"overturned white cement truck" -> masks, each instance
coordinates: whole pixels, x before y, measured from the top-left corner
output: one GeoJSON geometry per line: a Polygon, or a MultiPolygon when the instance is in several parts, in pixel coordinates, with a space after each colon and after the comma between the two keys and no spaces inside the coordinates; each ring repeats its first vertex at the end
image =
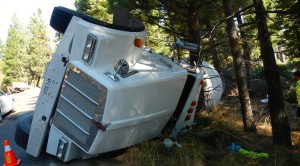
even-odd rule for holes
{"type": "MultiPolygon", "coordinates": [[[[44,73],[44,82],[33,115],[26,116],[21,119],[16,129],[17,144],[25,149],[28,154],[38,157],[42,149],[66,162],[76,158],[88,158],[103,153],[125,148],[159,136],[164,128],[168,127],[170,137],[174,137],[185,128],[190,128],[193,124],[198,99],[201,87],[205,83],[204,75],[215,75],[209,80],[211,86],[218,86],[214,89],[218,95],[213,97],[216,102],[221,98],[222,84],[218,74],[207,62],[205,67],[211,70],[206,74],[206,69],[202,67],[194,67],[174,62],[164,56],[155,53],[145,48],[143,44],[146,38],[146,32],[143,24],[129,15],[117,10],[114,14],[113,25],[63,7],[55,7],[52,14],[50,25],[59,32],[64,34],[53,56],[44,73]]],[[[198,49],[197,45],[181,42],[178,47],[189,49],[198,49]]]]}

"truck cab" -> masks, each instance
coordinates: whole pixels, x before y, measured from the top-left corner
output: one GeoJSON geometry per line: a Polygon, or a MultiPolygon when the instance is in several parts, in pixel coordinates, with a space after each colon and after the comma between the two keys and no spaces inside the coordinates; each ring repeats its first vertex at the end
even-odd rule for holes
{"type": "Polygon", "coordinates": [[[66,162],[76,158],[88,158],[103,153],[125,148],[159,136],[163,129],[168,128],[170,137],[175,137],[182,129],[192,126],[196,110],[197,103],[202,84],[204,72],[197,67],[190,68],[176,63],[165,57],[150,50],[145,47],[146,31],[143,24],[128,14],[115,10],[113,24],[106,23],[63,7],[55,7],[53,11],[50,25],[58,31],[64,34],[44,74],[44,81],[31,122],[31,126],[28,132],[28,141],[25,148],[27,153],[37,157],[45,145],[46,152],[66,162]]]}

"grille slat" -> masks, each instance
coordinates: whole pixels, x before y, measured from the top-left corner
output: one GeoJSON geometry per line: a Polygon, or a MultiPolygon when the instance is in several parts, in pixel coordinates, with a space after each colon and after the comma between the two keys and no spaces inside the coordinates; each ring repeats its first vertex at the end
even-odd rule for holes
{"type": "Polygon", "coordinates": [[[75,126],[77,127],[75,128],[77,128],[87,135],[89,135],[89,133],[79,126],[72,120],[67,116],[64,114],[59,110],[57,110],[61,116],[62,116],[70,122],[75,126]]]}
{"type": "Polygon", "coordinates": [[[69,82],[67,81],[65,81],[66,85],[68,85],[73,88],[73,89],[79,93],[81,93],[81,95],[82,95],[95,104],[98,105],[97,101],[94,100],[82,92],[69,82]]]}
{"type": "Polygon", "coordinates": [[[62,87],[62,91],[60,95],[56,113],[53,119],[53,125],[61,131],[67,136],[71,139],[79,146],[88,151],[94,140],[98,132],[98,128],[93,124],[93,120],[102,121],[103,112],[107,94],[107,90],[104,86],[97,82],[89,76],[75,67],[71,64],[69,64],[68,70],[62,87]]]}
{"type": "Polygon", "coordinates": [[[73,107],[77,110],[81,112],[83,114],[90,119],[94,119],[93,118],[81,109],[76,106],[77,105],[71,104],[73,103],[62,95],[60,96],[62,101],[63,100],[64,100],[71,105],[73,106],[71,107],[73,107]]]}
{"type": "Polygon", "coordinates": [[[91,119],[88,118],[87,119],[85,115],[80,112],[74,107],[69,103],[62,99],[57,110],[66,117],[67,117],[67,119],[80,128],[85,132],[88,133],[90,129],[91,125],[91,119]]]}
{"type": "Polygon", "coordinates": [[[97,108],[97,105],[96,105],[92,102],[83,96],[77,91],[75,90],[71,87],[66,84],[65,85],[64,90],[62,94],[62,96],[63,96],[80,109],[85,111],[90,117],[93,117],[97,108]]]}
{"type": "Polygon", "coordinates": [[[67,80],[69,82],[77,88],[82,92],[85,94],[89,94],[87,95],[92,98],[94,101],[98,101],[99,99],[100,92],[101,90],[96,87],[90,82],[89,82],[85,79],[81,77],[77,74],[74,72],[69,72],[69,74],[67,80]]]}
{"type": "Polygon", "coordinates": [[[78,141],[82,142],[86,142],[86,141],[88,137],[88,135],[83,132],[77,127],[73,124],[69,122],[67,118],[65,118],[62,114],[58,114],[58,116],[56,118],[56,125],[59,129],[61,127],[67,131],[65,132],[67,132],[73,136],[77,136],[74,138],[78,139],[78,141]]]}

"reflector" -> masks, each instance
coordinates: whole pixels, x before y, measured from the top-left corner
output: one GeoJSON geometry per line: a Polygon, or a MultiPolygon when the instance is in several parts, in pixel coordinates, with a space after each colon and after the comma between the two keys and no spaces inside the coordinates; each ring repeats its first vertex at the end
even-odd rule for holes
{"type": "Polygon", "coordinates": [[[192,108],[190,108],[190,110],[189,108],[187,112],[189,113],[193,113],[194,109],[192,108]]]}
{"type": "Polygon", "coordinates": [[[185,122],[186,121],[191,119],[191,115],[187,115],[185,118],[185,122]]]}
{"type": "Polygon", "coordinates": [[[191,106],[196,106],[197,104],[196,100],[195,102],[194,100],[191,104],[191,106]]]}
{"type": "Polygon", "coordinates": [[[201,80],[200,83],[200,85],[204,85],[205,81],[204,83],[204,80],[201,80]]]}

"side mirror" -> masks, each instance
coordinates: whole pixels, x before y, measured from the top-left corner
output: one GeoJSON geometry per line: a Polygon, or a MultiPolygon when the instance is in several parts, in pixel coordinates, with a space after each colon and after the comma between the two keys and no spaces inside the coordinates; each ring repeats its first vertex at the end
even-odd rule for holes
{"type": "Polygon", "coordinates": [[[129,66],[128,62],[124,59],[120,59],[116,60],[116,61],[113,66],[114,66],[115,74],[112,74],[109,72],[104,73],[111,79],[116,82],[120,81],[119,80],[119,78],[117,76],[118,73],[121,77],[125,78],[124,77],[128,74],[129,70],[129,66]]]}
{"type": "Polygon", "coordinates": [[[114,67],[114,71],[115,69],[117,75],[118,73],[121,77],[126,75],[127,73],[128,75],[129,70],[129,66],[128,62],[124,59],[119,59],[115,62],[114,67]]]}

